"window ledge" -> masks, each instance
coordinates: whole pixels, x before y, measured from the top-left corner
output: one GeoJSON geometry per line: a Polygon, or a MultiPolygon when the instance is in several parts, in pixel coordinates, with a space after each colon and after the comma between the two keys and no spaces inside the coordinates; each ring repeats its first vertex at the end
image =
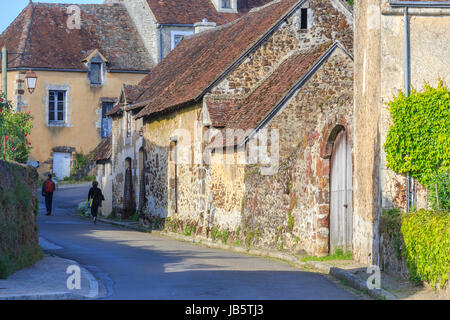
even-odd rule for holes
{"type": "Polygon", "coordinates": [[[50,122],[45,126],[50,127],[71,127],[73,126],[69,123],[59,122],[50,122]]]}

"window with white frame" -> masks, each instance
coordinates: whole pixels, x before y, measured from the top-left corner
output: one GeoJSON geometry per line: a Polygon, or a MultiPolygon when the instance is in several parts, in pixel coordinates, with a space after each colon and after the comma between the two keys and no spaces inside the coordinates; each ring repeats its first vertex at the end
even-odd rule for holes
{"type": "Polygon", "coordinates": [[[194,31],[172,31],[171,34],[171,50],[173,50],[184,38],[186,36],[190,35],[194,33],[194,31]]]}
{"type": "Polygon", "coordinates": [[[48,102],[49,100],[48,113],[48,120],[49,124],[63,123],[65,122],[66,102],[66,91],[60,90],[49,90],[49,97],[48,102]]]}

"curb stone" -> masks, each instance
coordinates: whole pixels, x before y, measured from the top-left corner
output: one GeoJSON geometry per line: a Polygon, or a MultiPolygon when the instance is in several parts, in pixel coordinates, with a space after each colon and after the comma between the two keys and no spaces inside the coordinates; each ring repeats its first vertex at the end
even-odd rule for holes
{"type": "Polygon", "coordinates": [[[21,300],[92,300],[96,299],[100,297],[99,290],[99,283],[97,279],[85,268],[77,262],[73,260],[57,257],[72,264],[79,266],[82,272],[84,272],[89,281],[90,291],[88,295],[82,295],[77,293],[65,292],[42,293],[22,294],[0,295],[0,301],[21,300]]]}
{"type": "Polygon", "coordinates": [[[248,249],[217,243],[205,238],[197,238],[194,236],[185,236],[177,233],[166,231],[151,231],[141,227],[137,227],[126,222],[118,222],[102,218],[98,218],[98,221],[131,229],[143,232],[151,232],[157,235],[165,236],[177,240],[203,245],[207,247],[227,250],[239,253],[248,254],[256,256],[273,258],[289,262],[298,267],[302,267],[309,266],[323,273],[328,274],[339,280],[345,281],[348,286],[363,292],[376,299],[385,300],[398,300],[394,295],[383,289],[375,289],[369,290],[365,281],[346,270],[318,261],[301,262],[297,257],[285,253],[259,249],[248,249]]]}

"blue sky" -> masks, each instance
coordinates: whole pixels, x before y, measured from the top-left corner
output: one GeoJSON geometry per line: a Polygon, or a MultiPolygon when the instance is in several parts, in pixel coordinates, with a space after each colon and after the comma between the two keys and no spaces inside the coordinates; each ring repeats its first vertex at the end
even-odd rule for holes
{"type": "MultiPolygon", "coordinates": [[[[9,25],[20,13],[28,4],[30,0],[9,0],[7,4],[4,4],[4,2],[7,2],[3,0],[0,11],[0,33],[4,31],[9,25]]],[[[75,0],[45,0],[43,1],[33,1],[35,2],[58,3],[82,4],[85,3],[102,3],[104,0],[83,0],[79,1],[75,0]]]]}

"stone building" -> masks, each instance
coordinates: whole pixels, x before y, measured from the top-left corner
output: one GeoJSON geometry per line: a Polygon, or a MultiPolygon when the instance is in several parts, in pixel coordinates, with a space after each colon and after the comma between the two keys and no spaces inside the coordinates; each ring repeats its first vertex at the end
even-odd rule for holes
{"type": "Polygon", "coordinates": [[[366,0],[368,1],[355,1],[355,107],[354,122],[355,128],[354,161],[354,215],[359,217],[354,227],[356,232],[363,234],[367,240],[362,247],[354,248],[355,258],[366,263],[382,264],[380,250],[379,220],[383,209],[397,207],[406,210],[409,201],[409,206],[426,207],[425,190],[411,179],[396,174],[386,167],[386,159],[384,145],[390,124],[390,116],[386,104],[401,90],[405,92],[410,88],[422,89],[425,81],[435,87],[439,77],[448,85],[450,80],[450,1],[366,0]]]}
{"type": "Polygon", "coordinates": [[[152,58],[152,64],[155,65],[168,55],[185,36],[193,34],[196,32],[225,24],[234,20],[246,13],[252,8],[260,6],[271,1],[269,0],[166,0],[162,1],[158,0],[105,0],[106,3],[121,3],[126,7],[135,24],[138,31],[144,42],[146,47],[152,58]]]}
{"type": "MultiPolygon", "coordinates": [[[[154,66],[172,50],[185,36],[201,32],[232,21],[247,13],[252,8],[265,4],[267,0],[230,1],[231,8],[222,8],[222,2],[214,0],[167,0],[162,5],[159,1],[149,0],[122,0],[105,2],[120,2],[126,7],[136,26],[146,46],[152,57],[151,62],[154,66]]],[[[113,197],[107,196],[106,206],[103,210],[104,214],[110,214],[109,208],[115,207],[114,211],[125,213],[120,208],[126,208],[125,217],[134,214],[138,208],[142,208],[143,203],[140,199],[144,199],[143,190],[143,179],[134,179],[140,164],[145,156],[141,149],[143,145],[143,140],[141,135],[142,121],[132,121],[130,113],[122,113],[123,108],[133,103],[133,85],[124,85],[119,103],[109,114],[113,120],[113,130],[115,134],[110,141],[114,144],[110,147],[115,158],[114,175],[110,174],[104,183],[104,188],[108,188],[113,178],[118,182],[112,186],[117,192],[123,194],[114,199],[117,204],[113,205],[113,197]],[[121,202],[125,200],[126,206],[121,202]]],[[[105,178],[102,174],[106,172],[103,168],[106,159],[102,159],[99,163],[98,180],[102,182],[105,178]]],[[[93,158],[103,157],[105,153],[101,152],[93,158]]]]}
{"type": "Polygon", "coordinates": [[[337,249],[352,250],[352,243],[365,241],[351,229],[357,217],[352,216],[353,95],[353,14],[343,0],[281,0],[253,10],[231,23],[187,37],[136,86],[123,91],[119,104],[111,113],[115,119],[112,140],[113,210],[123,214],[127,207],[141,208],[143,221],[165,221],[167,228],[215,239],[220,232],[222,240],[251,246],[321,255],[337,249]],[[125,159],[121,156],[122,140],[133,148],[135,156],[125,159]],[[119,132],[129,132],[128,138],[115,134],[116,127],[119,132]]]}
{"type": "Polygon", "coordinates": [[[8,61],[7,89],[8,97],[18,111],[30,112],[34,119],[30,140],[33,147],[29,160],[40,161],[40,174],[54,172],[59,179],[70,175],[75,152],[86,154],[93,150],[102,140],[110,134],[111,122],[105,115],[113,106],[124,82],[132,84],[138,83],[151,68],[150,57],[125,7],[119,4],[85,5],[72,6],[61,4],[30,3],[0,37],[0,46],[6,46],[9,52],[8,61]],[[38,77],[36,90],[30,93],[24,85],[25,74],[31,67],[38,77]]]}

